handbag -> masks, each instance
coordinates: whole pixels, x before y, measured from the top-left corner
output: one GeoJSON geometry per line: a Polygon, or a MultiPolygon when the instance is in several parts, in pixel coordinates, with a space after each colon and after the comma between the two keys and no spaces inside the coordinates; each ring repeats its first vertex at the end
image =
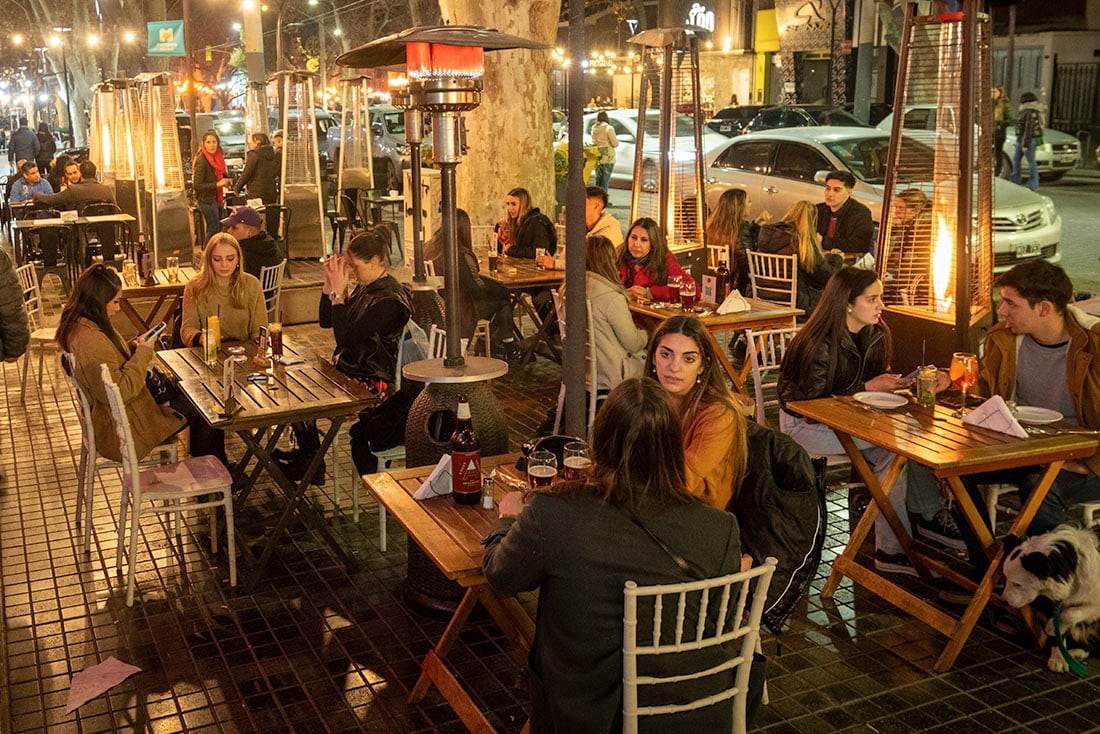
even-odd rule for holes
{"type": "Polygon", "coordinates": [[[181,394],[178,384],[156,366],[152,366],[146,374],[146,386],[156,403],[160,405],[166,405],[174,401],[181,394]]]}

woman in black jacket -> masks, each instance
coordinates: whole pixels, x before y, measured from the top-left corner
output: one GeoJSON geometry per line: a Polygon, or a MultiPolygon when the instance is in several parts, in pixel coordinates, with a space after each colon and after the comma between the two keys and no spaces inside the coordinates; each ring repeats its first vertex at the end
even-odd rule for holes
{"type": "Polygon", "coordinates": [[[261,198],[265,205],[276,203],[276,178],[278,174],[275,168],[275,152],[266,133],[254,133],[251,137],[251,149],[247,153],[244,167],[234,187],[234,193],[239,195],[242,189],[246,190],[249,199],[261,198]]]}
{"type": "Polygon", "coordinates": [[[218,135],[211,130],[203,136],[202,144],[195,154],[192,166],[192,180],[196,201],[204,219],[205,225],[204,242],[220,231],[221,210],[223,201],[223,188],[231,185],[232,181],[226,177],[226,164],[218,135]]]}
{"type": "Polygon", "coordinates": [[[494,229],[498,237],[502,252],[510,257],[534,259],[538,248],[545,249],[547,255],[553,255],[556,250],[557,237],[553,222],[536,207],[532,207],[530,192],[523,188],[513,188],[506,196],[506,218],[497,223],[494,229]]]}
{"type": "Polygon", "coordinates": [[[46,122],[40,122],[36,134],[40,144],[40,148],[35,157],[35,161],[42,176],[48,176],[53,158],[56,152],[56,142],[46,122]]]}

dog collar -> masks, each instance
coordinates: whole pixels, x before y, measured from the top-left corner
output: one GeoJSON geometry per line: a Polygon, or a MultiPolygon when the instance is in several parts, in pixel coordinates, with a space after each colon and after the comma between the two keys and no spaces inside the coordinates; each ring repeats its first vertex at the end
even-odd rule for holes
{"type": "Polygon", "coordinates": [[[1061,626],[1061,604],[1054,604],[1053,617],[1055,635],[1058,648],[1070,671],[1079,677],[1083,678],[1087,672],[1087,665],[1070,654],[1064,642],[1061,626]]]}

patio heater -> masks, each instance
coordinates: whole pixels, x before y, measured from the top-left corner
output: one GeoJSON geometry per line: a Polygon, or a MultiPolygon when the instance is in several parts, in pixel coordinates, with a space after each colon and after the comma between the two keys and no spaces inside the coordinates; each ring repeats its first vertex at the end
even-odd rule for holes
{"type": "Polygon", "coordinates": [[[905,373],[920,364],[948,365],[954,351],[976,352],[984,331],[991,324],[992,256],[992,143],[990,92],[990,20],[972,0],[963,1],[963,12],[916,16],[916,4],[907,4],[894,105],[897,112],[916,105],[936,107],[936,130],[903,135],[903,114],[895,114],[885,175],[882,226],[879,233],[876,267],[885,285],[883,317],[894,332],[894,366],[905,373]]]}
{"type": "Polygon", "coordinates": [[[373,189],[372,141],[368,103],[368,86],[366,77],[338,80],[341,87],[340,147],[337,165],[337,190],[341,194],[348,190],[373,189]]]}
{"type": "Polygon", "coordinates": [[[630,216],[630,222],[642,217],[654,218],[665,233],[670,250],[676,252],[694,250],[705,246],[705,195],[696,195],[704,191],[702,133],[704,119],[701,104],[698,31],[687,27],[673,27],[648,30],[631,37],[628,42],[644,47],[641,53],[642,71],[637,122],[630,216]],[[688,131],[693,142],[690,148],[677,149],[677,140],[684,140],[688,131]]]}
{"type": "Polygon", "coordinates": [[[313,74],[297,71],[287,71],[277,73],[285,102],[281,112],[281,128],[284,133],[280,196],[280,204],[290,209],[290,226],[287,236],[288,258],[320,258],[325,256],[324,213],[314,98],[313,74]],[[290,110],[297,108],[298,115],[290,117],[290,110]]]}
{"type": "Polygon", "coordinates": [[[145,145],[141,109],[137,86],[131,79],[117,79],[97,84],[93,95],[92,145],[89,151],[91,159],[103,173],[103,182],[114,186],[116,202],[122,211],[135,217],[139,234],[144,231],[142,188],[145,145]]]}
{"type": "Polygon", "coordinates": [[[144,125],[143,141],[145,145],[143,155],[150,175],[145,180],[143,202],[148,221],[139,224],[141,231],[151,232],[153,253],[157,267],[165,267],[167,256],[178,255],[182,263],[191,262],[193,250],[192,218],[186,193],[184,170],[175,116],[175,92],[167,71],[136,77],[135,82],[139,85],[144,125]]]}
{"type": "Polygon", "coordinates": [[[117,123],[116,116],[118,112],[114,85],[108,82],[102,82],[94,87],[92,104],[90,111],[89,158],[97,165],[102,183],[113,186],[115,177],[114,164],[114,130],[117,123]]]}
{"type": "Polygon", "coordinates": [[[416,106],[420,100],[412,98],[407,80],[405,84],[391,88],[391,100],[394,105],[404,111],[405,138],[410,148],[410,167],[406,176],[407,181],[404,186],[406,217],[405,241],[412,244],[413,260],[413,280],[417,283],[425,283],[427,278],[423,255],[424,235],[422,201],[422,183],[421,146],[424,136],[424,111],[416,106]]]}
{"type": "Polygon", "coordinates": [[[251,81],[245,89],[244,100],[245,136],[246,146],[250,144],[253,134],[261,133],[270,135],[266,95],[266,87],[264,83],[259,81],[251,81]]]}

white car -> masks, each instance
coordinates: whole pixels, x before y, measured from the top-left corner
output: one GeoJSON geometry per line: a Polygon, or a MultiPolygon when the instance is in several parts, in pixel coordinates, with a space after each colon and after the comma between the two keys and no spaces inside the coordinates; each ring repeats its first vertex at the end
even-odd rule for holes
{"type": "MultiPolygon", "coordinates": [[[[1036,151],[1036,161],[1041,181],[1056,181],[1079,164],[1081,157],[1080,143],[1077,139],[1065,133],[1045,127],[1043,133],[1043,142],[1036,151]]],[[[943,126],[937,128],[937,106],[914,106],[907,109],[903,123],[905,131],[925,131],[930,133],[939,129],[953,136],[957,129],[954,117],[954,109],[949,107],[942,108],[952,116],[943,126]]],[[[1016,144],[1015,126],[1010,124],[1002,151],[1002,176],[1010,179],[1016,144]]],[[[892,129],[893,115],[889,114],[876,126],[889,134],[892,129]]],[[[1022,180],[1026,180],[1028,175],[1027,160],[1025,156],[1021,161],[1022,169],[1022,180]]]]}
{"type": "MultiPolygon", "coordinates": [[[[619,143],[615,150],[616,158],[609,185],[615,188],[631,188],[634,176],[633,172],[637,134],[638,111],[634,109],[605,110],[619,143]]],[[[650,192],[657,190],[659,147],[659,111],[648,110],[645,122],[646,127],[641,174],[641,189],[650,192]]],[[[677,113],[675,121],[675,139],[673,157],[673,175],[686,175],[695,159],[693,126],[691,117],[677,113]]],[[[702,130],[702,142],[704,155],[730,139],[704,126],[702,130]]],[[[598,113],[586,113],[583,119],[585,142],[591,143],[591,131],[598,113]]]]}
{"type": "MultiPolygon", "coordinates": [[[[713,208],[722,193],[729,188],[746,189],[750,203],[748,216],[754,219],[766,210],[777,220],[798,200],[823,201],[823,176],[826,171],[849,169],[857,180],[852,196],[870,208],[876,227],[881,222],[885,163],[888,158],[889,137],[886,132],[870,128],[809,127],[758,132],[738,137],[706,158],[707,203],[713,208]]],[[[1051,199],[1001,179],[995,179],[993,213],[994,272],[1000,272],[1028,259],[1041,258],[1053,263],[1059,262],[1062,224],[1051,199]]],[[[929,156],[933,152],[921,142],[905,136],[906,155],[929,156]]]]}

